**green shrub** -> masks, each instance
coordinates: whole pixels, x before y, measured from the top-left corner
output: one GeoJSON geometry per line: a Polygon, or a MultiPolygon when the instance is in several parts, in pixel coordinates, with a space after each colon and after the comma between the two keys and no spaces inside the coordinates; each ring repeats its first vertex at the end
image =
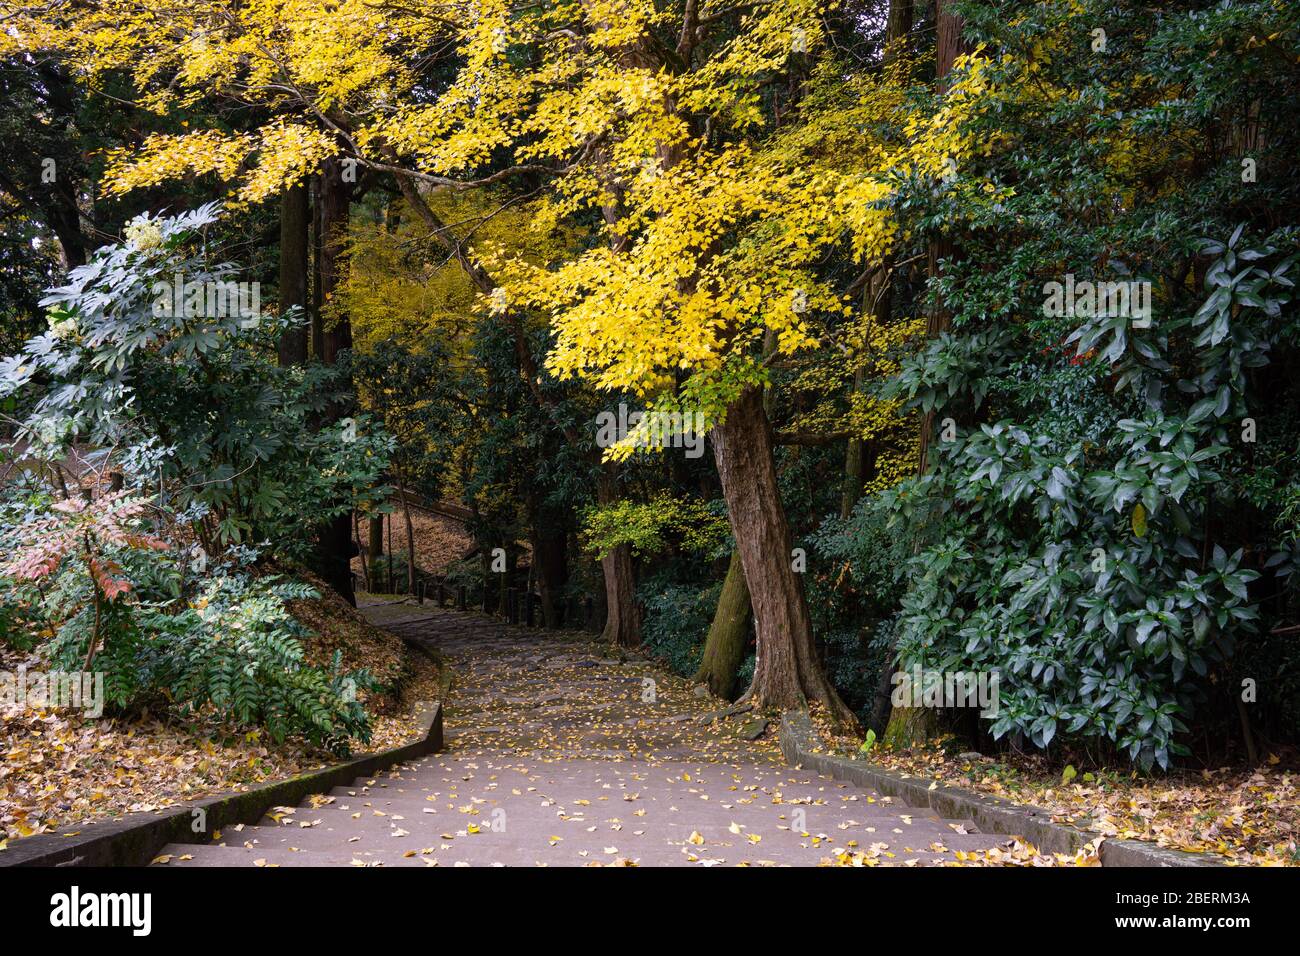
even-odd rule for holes
{"type": "Polygon", "coordinates": [[[698,585],[678,584],[653,575],[639,586],[638,595],[644,609],[642,628],[645,645],[652,654],[665,662],[675,673],[687,677],[693,676],[700,664],[704,645],[721,590],[720,582],[702,588],[698,585]]]}
{"type": "MultiPolygon", "coordinates": [[[[935,443],[935,470],[880,496],[909,539],[928,542],[910,564],[899,630],[901,661],[943,671],[996,671],[1000,674],[999,711],[989,728],[995,737],[1018,733],[1042,748],[1060,737],[1106,740],[1144,768],[1190,751],[1177,738],[1204,692],[1209,673],[1227,666],[1239,637],[1254,633],[1260,609],[1249,588],[1265,565],[1290,571],[1293,553],[1274,535],[1260,535],[1248,556],[1226,515],[1258,527],[1234,477],[1248,472],[1252,448],[1241,440],[1242,423],[1263,401],[1246,370],[1264,366],[1279,345],[1290,304],[1288,269],[1295,260],[1293,239],[1279,236],[1279,246],[1248,248],[1239,228],[1228,242],[1208,244],[1207,296],[1201,308],[1162,316],[1157,330],[1130,330],[1128,316],[1090,318],[1071,335],[1092,374],[1074,380],[1076,394],[1027,387],[1003,400],[1002,411],[1016,413],[963,431],[954,441],[935,443]],[[1082,432],[1054,428],[1060,404],[1096,408],[1100,398],[1110,419],[1082,432]]],[[[897,388],[925,408],[944,392],[978,405],[964,385],[944,380],[942,354],[988,348],[980,334],[945,334],[905,369],[897,388]]],[[[1009,334],[998,347],[1005,358],[1018,344],[1009,334]]],[[[1052,376],[1054,359],[1044,359],[1044,375],[1052,376]]]]}
{"type": "Polygon", "coordinates": [[[0,508],[0,579],[14,584],[0,601],[0,622],[9,630],[19,611],[33,615],[38,631],[54,635],[37,648],[58,669],[103,671],[107,701],[120,709],[164,702],[176,712],[213,714],[233,727],[264,726],[277,741],[292,735],[341,751],[350,738],[369,740],[369,721],[356,693],[373,685],[368,674],[305,666],[301,641],[308,634],[289,613],[284,602],[313,593],[303,585],[258,578],[249,570],[262,552],[279,559],[306,558],[313,546],[311,530],[387,494],[380,484],[393,440],[361,415],[334,422],[348,398],[338,371],[319,365],[280,367],[275,348],[281,334],[303,317],[245,314],[243,294],[232,308],[234,265],[214,261],[202,231],[218,219],[215,205],[173,217],[138,220],[127,231],[131,241],[101,249],[41,302],[50,309],[49,329],[0,362],[0,402],[19,397],[18,438],[37,467],[11,478],[10,503],[0,508]],[[170,309],[161,293],[181,279],[206,302],[170,309]]]}

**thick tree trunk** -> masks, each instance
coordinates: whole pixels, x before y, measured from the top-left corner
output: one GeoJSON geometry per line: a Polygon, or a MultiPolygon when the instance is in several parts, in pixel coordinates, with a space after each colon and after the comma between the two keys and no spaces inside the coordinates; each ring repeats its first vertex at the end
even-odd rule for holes
{"type": "Polygon", "coordinates": [[[354,547],[352,539],[350,513],[344,513],[323,525],[318,529],[317,552],[320,575],[330,587],[351,604],[356,605],[350,565],[354,547]]]}
{"type": "MultiPolygon", "coordinates": [[[[642,641],[640,615],[635,596],[635,575],[630,546],[620,544],[601,558],[601,562],[606,594],[606,620],[601,639],[622,647],[637,647],[642,641]]],[[[600,505],[608,505],[618,501],[614,465],[603,464],[597,479],[597,498],[600,505]]]]}
{"type": "Polygon", "coordinates": [[[58,192],[60,196],[48,213],[49,224],[59,242],[63,267],[69,271],[86,263],[86,240],[81,228],[80,213],[76,205],[75,195],[66,196],[62,194],[68,190],[61,183],[58,192]]]}
{"type": "MultiPolygon", "coordinates": [[[[58,240],[64,270],[70,270],[86,263],[89,239],[83,228],[79,197],[83,190],[87,173],[81,162],[60,162],[53,183],[46,184],[38,175],[36,182],[40,183],[26,199],[41,214],[58,240]]],[[[45,119],[46,128],[52,130],[65,128],[74,133],[78,110],[78,96],[73,80],[65,70],[51,59],[35,64],[35,72],[39,75],[48,114],[45,119]]],[[[20,191],[15,191],[14,199],[25,201],[20,191]]],[[[69,142],[71,155],[77,153],[69,142]]]]}
{"type": "Polygon", "coordinates": [[[712,430],[716,462],[753,607],[757,639],[757,660],[753,682],[743,698],[758,706],[796,709],[815,703],[824,706],[833,720],[850,725],[857,723],[850,709],[842,702],[818,661],[802,578],[793,569],[789,527],[779,492],[768,422],[762,406],[762,392],[751,387],[728,409],[726,421],[712,430]]]}
{"type": "MultiPolygon", "coordinates": [[[[286,188],[281,194],[279,286],[279,308],[282,316],[295,306],[300,308],[304,319],[309,305],[308,297],[309,249],[309,219],[310,213],[307,187],[302,181],[286,188]]],[[[306,363],[308,357],[309,337],[308,329],[304,324],[284,331],[278,344],[279,363],[283,366],[306,363]]]]}
{"type": "Polygon", "coordinates": [[[750,622],[752,618],[750,596],[739,551],[732,553],[713,620],[707,637],[700,666],[692,680],[706,684],[716,697],[731,699],[734,693],[738,669],[743,661],[748,643],[750,622]]]}
{"type": "Polygon", "coordinates": [[[622,544],[600,559],[606,592],[606,621],[600,639],[624,647],[638,647],[642,640],[639,611],[636,605],[634,581],[634,570],[629,547],[622,544]]]}

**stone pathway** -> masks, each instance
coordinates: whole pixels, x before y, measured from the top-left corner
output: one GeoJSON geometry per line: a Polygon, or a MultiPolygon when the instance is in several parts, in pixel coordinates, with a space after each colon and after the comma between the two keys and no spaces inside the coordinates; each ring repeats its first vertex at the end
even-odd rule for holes
{"type": "Polygon", "coordinates": [[[291,865],[411,866],[514,865],[809,865],[854,859],[866,865],[930,865],[956,861],[955,851],[981,851],[1007,843],[1005,837],[974,833],[969,822],[943,821],[927,809],[911,810],[899,801],[783,765],[772,728],[746,714],[725,715],[727,703],[699,696],[694,687],[643,660],[603,656],[587,635],[510,627],[478,615],[386,602],[364,609],[371,620],[438,650],[454,671],[454,684],[445,708],[445,751],[273,812],[257,825],[228,830],[206,846],[171,845],[162,852],[172,866],[291,865]]]}

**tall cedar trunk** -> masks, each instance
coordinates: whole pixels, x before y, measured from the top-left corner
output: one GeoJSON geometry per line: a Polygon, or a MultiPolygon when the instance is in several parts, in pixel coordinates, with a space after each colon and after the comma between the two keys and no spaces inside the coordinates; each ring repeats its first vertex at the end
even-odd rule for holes
{"type": "Polygon", "coordinates": [[[946,79],[959,55],[967,52],[967,46],[962,36],[963,20],[952,11],[954,0],[936,0],[937,12],[936,37],[936,76],[942,89],[946,89],[946,79]]]}
{"type": "Polygon", "coordinates": [[[368,518],[368,533],[367,556],[370,561],[377,561],[383,553],[383,519],[381,514],[368,518]]]}
{"type": "Polygon", "coordinates": [[[56,188],[58,197],[47,213],[47,220],[60,245],[62,264],[65,270],[70,271],[86,262],[86,242],[80,223],[81,216],[76,204],[75,195],[65,195],[68,191],[61,182],[56,188]]]}
{"type": "MultiPolygon", "coordinates": [[[[58,239],[63,268],[68,271],[86,263],[88,238],[82,227],[82,216],[79,198],[83,190],[85,171],[76,162],[62,162],[57,168],[54,183],[46,183],[34,190],[29,202],[40,210],[43,218],[58,239]]],[[[51,60],[35,64],[34,69],[41,79],[49,128],[65,128],[74,129],[78,111],[77,95],[72,79],[64,69],[51,60]]]]}
{"type": "Polygon", "coordinates": [[[349,221],[352,184],[343,180],[344,169],[341,163],[331,159],[324,163],[321,177],[320,212],[321,226],[320,268],[323,320],[323,359],[326,364],[336,364],[338,353],[351,347],[352,339],[350,324],[347,314],[331,301],[346,269],[345,246],[349,221]]]}
{"type": "Polygon", "coordinates": [[[841,701],[818,660],[802,577],[793,570],[790,531],[778,488],[770,432],[760,389],[748,388],[728,410],[725,422],[712,430],[715,458],[754,613],[757,642],[757,660],[753,682],[743,698],[759,707],[802,708],[813,702],[823,705],[835,721],[851,725],[857,723],[850,709],[841,701]]]}
{"type": "Polygon", "coordinates": [[[509,612],[509,592],[513,584],[518,567],[518,553],[513,543],[506,548],[505,573],[499,575],[499,585],[497,611],[505,617],[509,612]]]}
{"type": "MultiPolygon", "coordinates": [[[[936,729],[938,714],[933,708],[901,706],[892,708],[884,735],[885,744],[894,747],[908,747],[927,740],[936,729]]],[[[951,13],[952,0],[937,0],[936,76],[940,89],[946,88],[946,78],[958,56],[966,50],[961,36],[962,20],[951,13]]],[[[928,266],[931,281],[939,277],[942,261],[954,254],[954,246],[949,236],[938,236],[929,243],[928,266]]],[[[921,426],[917,467],[918,474],[925,474],[929,468],[935,414],[931,411],[924,416],[921,426]]],[[[948,328],[950,317],[948,306],[937,297],[927,321],[927,336],[933,338],[948,328]]],[[[878,700],[886,694],[887,678],[883,674],[878,691],[878,700]]],[[[892,651],[886,667],[891,673],[895,663],[892,651]]],[[[921,543],[919,537],[914,546],[919,550],[921,543]]]]}
{"type": "MultiPolygon", "coordinates": [[[[630,545],[623,544],[615,547],[601,559],[606,595],[606,620],[601,639],[625,647],[640,646],[642,640],[640,616],[636,602],[634,569],[630,545]]],[[[597,481],[597,498],[600,505],[608,505],[617,501],[615,469],[609,463],[601,466],[597,481]]]]}
{"type": "Polygon", "coordinates": [[[911,32],[914,16],[914,0],[890,0],[886,31],[886,40],[887,44],[885,62],[890,62],[896,58],[902,41],[911,32]]]}
{"type": "Polygon", "coordinates": [[[480,547],[479,551],[481,570],[481,578],[483,582],[483,590],[482,605],[484,613],[495,613],[492,592],[495,583],[495,579],[491,568],[491,560],[489,550],[485,547],[480,547]]]}
{"type": "Polygon", "coordinates": [[[333,519],[320,529],[319,536],[321,576],[337,593],[355,607],[356,601],[350,565],[354,546],[351,533],[351,517],[348,512],[333,519]]]}
{"type": "Polygon", "coordinates": [[[322,226],[321,175],[312,176],[309,191],[311,207],[309,211],[310,231],[310,249],[312,260],[312,277],[310,295],[311,306],[310,337],[310,355],[317,360],[324,360],[324,338],[322,314],[323,301],[321,272],[322,258],[322,226]]]}
{"type": "MultiPolygon", "coordinates": [[[[296,305],[301,311],[301,317],[305,318],[309,304],[308,297],[309,245],[309,199],[306,184],[301,182],[285,188],[281,195],[280,220],[279,307],[282,316],[296,305]]],[[[308,328],[303,324],[284,331],[278,345],[279,363],[283,366],[306,363],[308,357],[309,337],[308,328]]]]}
{"type": "MultiPolygon", "coordinates": [[[[865,442],[858,435],[848,438],[845,458],[844,475],[842,483],[840,517],[847,519],[860,499],[862,494],[864,479],[865,442]]],[[[850,396],[861,391],[864,377],[861,370],[855,372],[850,396]]]]}
{"type": "MultiPolygon", "coordinates": [[[[323,164],[318,186],[319,212],[319,236],[317,277],[321,311],[332,311],[323,328],[322,359],[326,364],[335,365],[340,351],[351,346],[350,326],[345,315],[329,308],[331,299],[342,278],[344,265],[342,245],[346,235],[352,186],[344,181],[342,165],[331,158],[323,164]]],[[[320,532],[320,561],[323,577],[338,593],[355,606],[350,569],[352,547],[350,515],[345,513],[331,520],[320,532]]],[[[343,409],[333,409],[331,418],[342,417],[343,409]]]]}
{"type": "Polygon", "coordinates": [[[564,591],[568,578],[568,522],[560,515],[549,509],[541,508],[533,518],[530,540],[533,552],[533,570],[541,600],[543,622],[547,628],[558,628],[561,624],[564,591]]]}
{"type": "Polygon", "coordinates": [[[735,550],[731,556],[713,620],[706,641],[700,667],[693,677],[693,681],[706,683],[713,695],[730,700],[734,693],[738,669],[743,661],[748,643],[750,623],[752,618],[750,597],[739,552],[735,550]]]}
{"type": "Polygon", "coordinates": [[[370,592],[374,591],[371,575],[371,566],[369,558],[369,552],[362,546],[360,527],[360,516],[354,509],[353,516],[353,532],[354,542],[357,550],[362,556],[361,562],[363,586],[366,591],[370,592]]]}
{"type": "MultiPolygon", "coordinates": [[[[848,518],[861,496],[865,482],[874,470],[876,455],[876,447],[868,447],[864,440],[856,436],[849,439],[847,445],[841,501],[841,518],[848,518]]],[[[890,291],[890,277],[893,266],[892,258],[887,257],[871,273],[863,292],[863,314],[868,325],[887,325],[891,317],[890,291]]],[[[850,398],[862,391],[865,378],[864,371],[860,368],[855,371],[850,398]]]]}
{"type": "Polygon", "coordinates": [[[404,484],[399,473],[397,477],[397,488],[403,512],[406,539],[407,555],[407,594],[416,594],[416,576],[417,570],[412,515],[404,484]]]}

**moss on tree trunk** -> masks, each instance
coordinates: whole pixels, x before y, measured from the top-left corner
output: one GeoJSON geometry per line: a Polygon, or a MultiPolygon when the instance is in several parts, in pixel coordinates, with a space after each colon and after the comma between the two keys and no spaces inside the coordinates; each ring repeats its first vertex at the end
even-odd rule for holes
{"type": "Polygon", "coordinates": [[[717,697],[731,699],[734,693],[738,670],[744,658],[748,641],[751,612],[750,596],[738,550],[732,555],[706,642],[700,667],[694,676],[694,681],[707,683],[710,690],[717,697]]]}

